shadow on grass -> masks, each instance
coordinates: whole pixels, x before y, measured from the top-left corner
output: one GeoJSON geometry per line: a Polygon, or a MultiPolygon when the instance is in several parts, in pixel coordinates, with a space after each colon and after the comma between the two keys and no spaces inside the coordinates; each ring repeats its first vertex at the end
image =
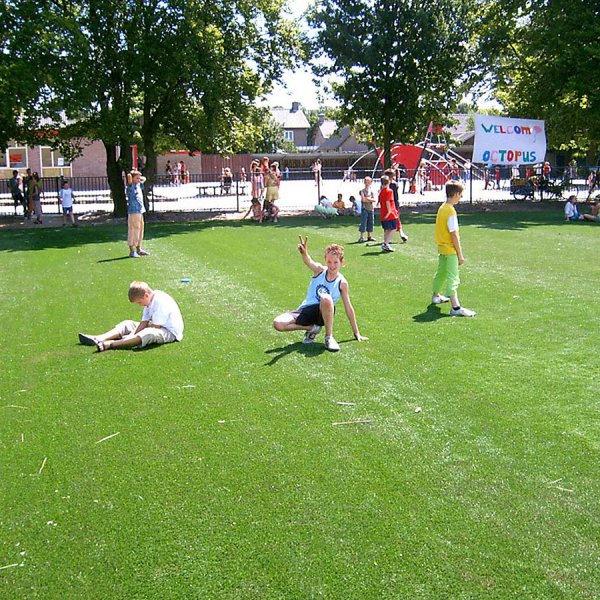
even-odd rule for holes
{"type": "Polygon", "coordinates": [[[297,352],[305,355],[306,356],[316,356],[321,354],[326,351],[324,345],[319,343],[305,344],[301,342],[295,342],[286,346],[270,349],[265,351],[265,354],[275,354],[264,366],[271,366],[278,362],[279,360],[292,353],[297,352]]]}
{"type": "MultiPolygon", "coordinates": [[[[84,225],[76,229],[58,227],[41,229],[0,229],[0,252],[34,251],[53,248],[66,248],[113,242],[121,242],[125,245],[127,234],[127,223],[113,223],[84,225]]],[[[264,228],[268,230],[291,228],[303,228],[307,230],[333,230],[354,225],[358,227],[358,219],[354,217],[340,217],[330,220],[323,220],[315,216],[283,217],[278,224],[256,224],[248,221],[234,220],[220,220],[175,222],[153,221],[151,215],[147,220],[145,235],[146,240],[160,239],[176,235],[195,233],[218,228],[264,228]]],[[[461,226],[466,227],[477,227],[494,229],[519,231],[532,227],[563,224],[562,210],[557,206],[556,210],[507,212],[494,211],[468,212],[460,214],[461,226]]],[[[435,223],[435,214],[427,213],[403,214],[403,223],[410,225],[431,224],[435,223]]]]}
{"type": "Polygon", "coordinates": [[[113,258],[107,259],[98,260],[97,262],[98,264],[102,263],[106,263],[124,260],[127,260],[131,258],[128,254],[125,254],[125,255],[113,258]]]}
{"type": "Polygon", "coordinates": [[[432,322],[444,318],[450,317],[450,315],[441,312],[439,305],[434,304],[430,304],[424,312],[418,314],[413,316],[413,321],[419,323],[423,323],[432,322]]]}
{"type": "MultiPolygon", "coordinates": [[[[562,204],[536,210],[520,210],[509,211],[482,209],[478,210],[474,207],[466,206],[463,213],[460,204],[457,209],[461,227],[467,227],[471,226],[499,230],[520,231],[533,227],[553,225],[561,225],[564,221],[564,215],[562,209],[562,204]]],[[[407,217],[402,215],[403,222],[418,224],[435,224],[435,214],[426,213],[411,214],[407,217]]]]}

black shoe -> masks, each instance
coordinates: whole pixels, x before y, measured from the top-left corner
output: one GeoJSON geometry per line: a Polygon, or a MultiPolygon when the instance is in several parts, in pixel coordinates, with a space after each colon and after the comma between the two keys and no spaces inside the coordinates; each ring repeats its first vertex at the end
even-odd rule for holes
{"type": "Polygon", "coordinates": [[[96,341],[94,337],[81,333],[78,334],[80,344],[88,346],[96,346],[96,341]]]}

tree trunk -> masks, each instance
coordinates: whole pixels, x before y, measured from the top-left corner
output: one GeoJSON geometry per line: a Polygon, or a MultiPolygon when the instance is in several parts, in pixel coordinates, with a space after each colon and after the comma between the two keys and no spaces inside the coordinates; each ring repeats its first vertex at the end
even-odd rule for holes
{"type": "Polygon", "coordinates": [[[154,147],[154,143],[152,139],[144,139],[144,152],[145,160],[144,175],[146,178],[144,189],[144,200],[147,210],[149,210],[149,198],[152,192],[156,177],[157,155],[154,147]]]}
{"type": "Polygon", "coordinates": [[[383,134],[384,166],[384,170],[391,167],[391,142],[392,144],[391,135],[391,107],[388,98],[385,98],[384,103],[383,134]]]}
{"type": "Polygon", "coordinates": [[[125,193],[125,187],[122,174],[122,169],[117,156],[117,145],[112,143],[103,142],[106,151],[107,161],[107,174],[109,186],[114,205],[113,213],[115,217],[122,217],[127,215],[127,205],[125,193]]]}

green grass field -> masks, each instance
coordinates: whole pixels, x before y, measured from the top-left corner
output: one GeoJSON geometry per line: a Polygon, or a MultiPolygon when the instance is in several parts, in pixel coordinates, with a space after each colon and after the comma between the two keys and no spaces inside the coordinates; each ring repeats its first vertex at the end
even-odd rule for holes
{"type": "Polygon", "coordinates": [[[3,331],[0,347],[0,598],[233,598],[246,599],[295,598],[600,598],[600,504],[599,335],[600,227],[561,223],[559,214],[539,213],[479,213],[460,216],[466,262],[461,271],[461,301],[478,312],[476,319],[448,318],[449,306],[429,307],[430,287],[437,260],[433,237],[434,215],[409,215],[404,219],[410,241],[389,255],[357,243],[357,220],[283,219],[277,227],[234,222],[147,225],[147,248],[154,255],[140,260],[127,259],[124,226],[0,231],[0,290],[3,331]],[[361,331],[370,341],[356,343],[340,302],[334,331],[343,351],[332,355],[319,344],[301,345],[301,333],[279,334],[270,327],[273,317],[300,304],[311,276],[295,248],[299,233],[309,235],[309,251],[318,260],[329,241],[346,244],[346,274],[361,331]],[[123,318],[139,318],[140,309],[127,301],[127,285],[136,278],[175,296],[187,325],[183,342],[149,350],[98,353],[77,343],[77,331],[100,332],[123,318]],[[333,425],[356,419],[367,423],[333,425]]]}

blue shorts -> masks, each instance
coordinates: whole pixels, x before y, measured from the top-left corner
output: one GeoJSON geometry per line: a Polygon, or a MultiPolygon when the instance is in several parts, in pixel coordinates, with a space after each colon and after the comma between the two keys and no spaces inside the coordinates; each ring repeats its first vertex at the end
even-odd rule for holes
{"type": "Polygon", "coordinates": [[[391,230],[396,231],[399,227],[399,223],[398,219],[390,219],[392,220],[381,221],[381,225],[384,230],[391,230]]]}
{"type": "Polygon", "coordinates": [[[68,207],[64,207],[63,205],[62,210],[63,215],[67,215],[73,212],[73,208],[72,206],[68,207]]]}

